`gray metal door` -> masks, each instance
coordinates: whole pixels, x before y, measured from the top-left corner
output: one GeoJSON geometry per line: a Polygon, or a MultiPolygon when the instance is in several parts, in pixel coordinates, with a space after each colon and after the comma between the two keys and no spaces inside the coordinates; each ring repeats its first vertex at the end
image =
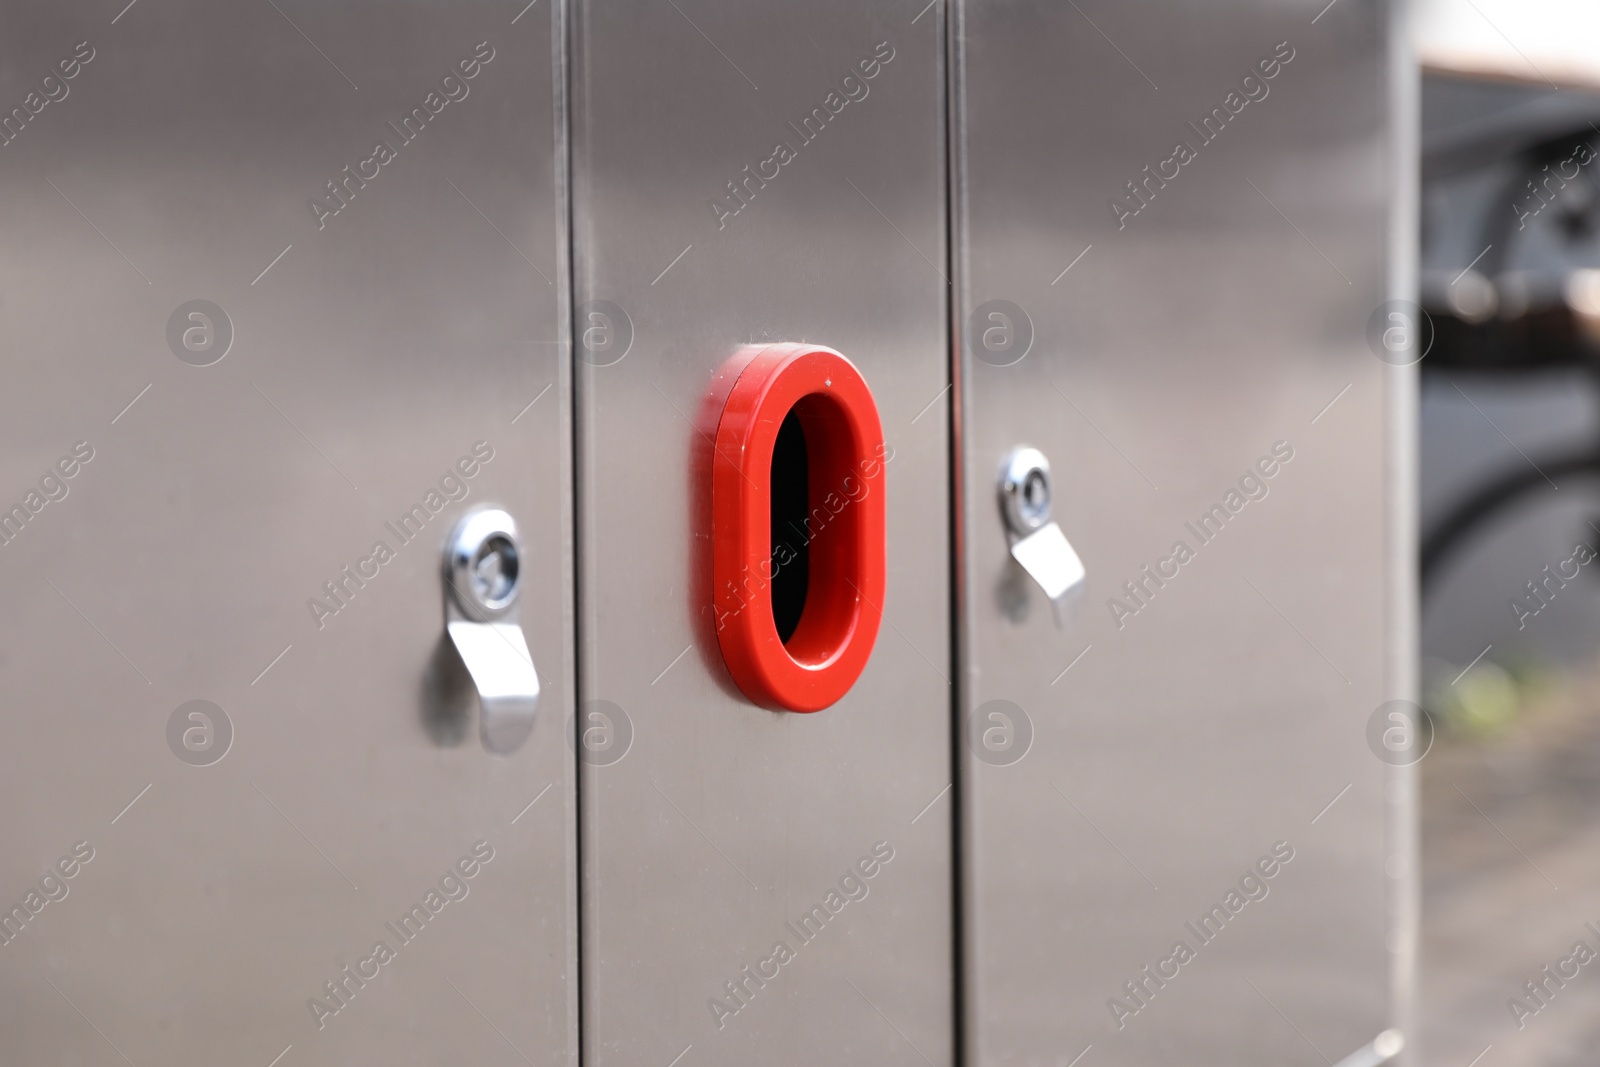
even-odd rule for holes
{"type": "Polygon", "coordinates": [[[1385,29],[1380,4],[1350,0],[1336,6],[1166,5],[1159,19],[1114,5],[972,1],[959,7],[956,233],[960,335],[963,711],[968,726],[963,788],[967,1043],[972,1064],[1067,1064],[1093,1046],[1082,1063],[1331,1063],[1371,1042],[1388,1021],[1391,961],[1386,912],[1406,876],[1403,839],[1386,877],[1385,762],[1368,749],[1368,722],[1405,676],[1386,673],[1408,647],[1404,619],[1388,614],[1386,575],[1400,583],[1409,547],[1390,540],[1391,450],[1381,433],[1390,389],[1403,401],[1407,373],[1376,359],[1365,334],[1385,295],[1385,29]],[[1053,516],[1088,571],[1086,587],[1057,626],[1049,601],[1014,559],[996,485],[1004,456],[1025,444],[1051,462],[1053,516]]]}
{"type": "Polygon", "coordinates": [[[470,3],[114,2],[10,5],[0,37],[0,325],[7,351],[0,408],[1,691],[8,737],[0,787],[1,1025],[6,1063],[303,1065],[576,1062],[574,755],[561,734],[572,708],[564,308],[553,7],[470,3]],[[543,681],[537,724],[520,750],[497,756],[479,743],[475,696],[445,632],[440,550],[459,517],[482,504],[506,508],[522,531],[520,625],[543,681]]]}
{"type": "Polygon", "coordinates": [[[574,233],[583,787],[585,1052],[591,1064],[801,1062],[951,1063],[954,1035],[950,725],[948,371],[942,20],[902,4],[734,5],[682,1],[653,5],[596,0],[578,6],[573,45],[574,233]],[[888,584],[875,650],[856,686],[834,706],[811,714],[763,710],[741,695],[723,665],[711,606],[709,506],[699,474],[716,430],[715,376],[743,345],[777,342],[828,345],[853,361],[873,391],[892,458],[886,463],[888,584]]]}

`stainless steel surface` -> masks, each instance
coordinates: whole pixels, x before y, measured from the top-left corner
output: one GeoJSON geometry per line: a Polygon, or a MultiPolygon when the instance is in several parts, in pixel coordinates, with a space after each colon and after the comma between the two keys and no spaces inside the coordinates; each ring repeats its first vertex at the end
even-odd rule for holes
{"type": "Polygon", "coordinates": [[[9,355],[0,403],[0,499],[25,505],[0,549],[0,685],[9,754],[0,781],[0,900],[24,908],[0,944],[0,1062],[22,1064],[308,1065],[498,1063],[576,1064],[574,756],[560,733],[572,710],[568,382],[563,366],[562,211],[552,9],[463,0],[427,4],[119,2],[9,4],[0,36],[0,99],[32,116],[0,148],[0,327],[9,355]],[[526,544],[518,609],[544,679],[546,713],[521,751],[498,759],[470,736],[473,694],[439,625],[439,554],[458,515],[487,500],[517,514],[526,544]],[[52,69],[49,105],[25,103],[52,69]]]}
{"type": "Polygon", "coordinates": [[[965,1036],[972,1065],[1072,1062],[1121,1064],[1323,1062],[1370,1043],[1391,1019],[1390,895],[1412,873],[1386,851],[1386,768],[1364,741],[1368,718],[1386,698],[1410,695],[1397,663],[1408,642],[1392,481],[1404,475],[1404,455],[1387,435],[1391,392],[1405,385],[1365,344],[1366,323],[1387,297],[1388,12],[1374,2],[1346,0],[1326,11],[1238,2],[1167,6],[1159,18],[1112,5],[1016,1],[957,4],[953,231],[959,331],[961,709],[976,722],[1003,706],[1016,735],[1032,741],[1003,759],[972,744],[962,760],[965,1036]],[[1083,612],[1059,631],[1010,559],[992,488],[997,463],[1020,438],[1052,457],[1055,517],[1091,566],[1083,612]],[[981,338],[998,302],[1019,333],[1002,359],[981,338]]]}
{"type": "Polygon", "coordinates": [[[521,565],[517,529],[514,519],[502,509],[488,508],[473,511],[461,519],[446,546],[444,571],[446,630],[475,688],[479,706],[480,737],[486,750],[501,754],[513,753],[526,741],[534,726],[541,689],[538,674],[522,630],[517,606],[521,565]]]}
{"type": "Polygon", "coordinates": [[[1235,0],[1167,8],[1158,20],[1113,6],[1010,0],[781,6],[615,0],[228,5],[120,0],[94,13],[31,1],[0,21],[0,230],[0,331],[13,352],[0,410],[0,684],[13,756],[0,783],[0,1061],[94,1064],[578,1063],[581,872],[584,1053],[591,1065],[899,1062],[975,1065],[1209,1062],[1380,1062],[1397,1054],[1415,956],[1414,769],[1388,766],[1365,742],[1368,716],[1413,693],[1411,369],[1386,365],[1363,339],[1383,300],[1415,299],[1406,132],[1408,61],[1379,0],[1349,0],[1316,13],[1235,0]],[[708,480],[722,369],[743,347],[787,340],[837,347],[872,386],[887,440],[888,588],[872,662],[844,700],[816,714],[769,713],[744,700],[722,666],[711,603],[708,480]]]}
{"type": "Polygon", "coordinates": [[[949,546],[949,475],[944,76],[941,18],[898,4],[731,5],[683,0],[657,5],[590,0],[574,12],[574,285],[579,329],[600,331],[577,350],[580,654],[584,723],[610,723],[604,754],[583,749],[585,1055],[590,1064],[858,1063],[950,1063],[954,1057],[949,546]],[[722,667],[710,605],[706,483],[716,411],[712,376],[740,346],[780,340],[824,344],[848,356],[873,390],[887,437],[888,591],[874,655],[851,693],[812,715],[764,711],[743,700],[722,667]]]}

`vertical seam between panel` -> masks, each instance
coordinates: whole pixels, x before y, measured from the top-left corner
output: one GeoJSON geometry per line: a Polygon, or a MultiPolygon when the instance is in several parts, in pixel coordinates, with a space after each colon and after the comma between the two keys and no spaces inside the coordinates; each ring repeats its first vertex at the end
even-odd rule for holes
{"type": "Polygon", "coordinates": [[[947,278],[947,350],[951,396],[948,415],[950,647],[952,682],[950,695],[951,859],[953,1062],[959,1066],[976,1060],[968,1051],[971,1031],[968,1007],[971,996],[969,977],[970,941],[966,903],[969,896],[968,801],[965,777],[963,709],[967,700],[966,617],[964,509],[965,501],[963,415],[965,395],[960,320],[967,301],[963,256],[966,245],[963,228],[965,200],[961,44],[964,26],[964,0],[951,0],[943,6],[944,123],[947,278]]]}

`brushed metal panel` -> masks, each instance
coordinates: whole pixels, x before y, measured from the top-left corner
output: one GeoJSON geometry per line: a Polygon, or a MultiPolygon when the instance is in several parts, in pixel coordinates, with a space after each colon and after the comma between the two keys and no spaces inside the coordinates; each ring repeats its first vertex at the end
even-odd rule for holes
{"type": "Polygon", "coordinates": [[[900,1062],[952,1062],[954,1031],[950,723],[949,466],[943,35],[939,19],[898,4],[638,4],[593,0],[575,11],[573,106],[575,329],[631,323],[631,349],[615,334],[576,348],[581,696],[606,718],[585,719],[598,747],[583,763],[584,1035],[588,1063],[900,1062]],[[857,364],[875,394],[893,457],[887,467],[889,589],[873,658],[849,696],[817,714],[769,713],[750,704],[731,685],[717,649],[705,552],[708,505],[696,476],[716,414],[704,406],[715,372],[744,343],[804,341],[835,347],[857,364]],[[895,857],[810,939],[788,930],[879,843],[895,857]],[[735,216],[729,186],[748,168],[769,174],[735,216]],[[759,971],[781,940],[795,956],[758,983],[759,971]],[[828,108],[814,137],[796,129],[814,108],[828,108]],[[874,77],[841,82],[878,53],[874,77]],[[762,169],[783,141],[795,156],[762,169]],[[622,730],[631,729],[631,748],[618,758],[622,730]],[[591,321],[586,304],[611,317],[591,321]]]}
{"type": "Polygon", "coordinates": [[[0,786],[0,900],[19,903],[52,863],[83,840],[95,855],[0,953],[0,1060],[68,1064],[427,1064],[516,1060],[507,1043],[542,1063],[575,1062],[575,760],[561,733],[573,702],[566,376],[559,355],[562,313],[555,55],[549,3],[524,13],[489,3],[124,3],[9,5],[0,37],[0,99],[20,107],[56,62],[85,40],[94,54],[0,151],[0,331],[7,347],[0,403],[0,495],[11,505],[80,440],[94,456],[0,551],[0,691],[8,734],[0,786]],[[512,511],[525,532],[523,627],[546,685],[539,721],[526,748],[505,759],[484,752],[444,636],[438,553],[463,510],[491,501],[512,511]],[[168,718],[192,699],[219,705],[233,726],[231,748],[219,762],[191,766],[169,749],[168,718]],[[168,348],[168,317],[195,298],[219,304],[232,324],[231,349],[207,367],[168,348]],[[322,226],[309,204],[384,139],[394,151],[322,226]],[[433,888],[441,903],[412,939],[387,929],[433,888]],[[307,603],[335,579],[347,582],[345,606],[319,620],[307,603]],[[362,984],[342,977],[383,940],[394,956],[362,984]],[[342,978],[348,1002],[322,1023],[307,1003],[342,978]],[[393,554],[361,583],[340,577],[382,540],[393,554]],[[494,454],[462,482],[440,482],[479,440],[494,454]],[[440,82],[483,41],[494,54],[469,81],[440,82]],[[482,841],[493,860],[437,889],[447,870],[482,841]],[[430,517],[405,540],[387,528],[415,503],[430,517]],[[420,132],[408,141],[388,125],[425,106],[420,132]]]}
{"type": "Polygon", "coordinates": [[[964,752],[965,1022],[970,1063],[1064,1065],[1092,1044],[1087,1063],[1334,1062],[1372,1040],[1389,1020],[1384,764],[1367,748],[1367,718],[1389,696],[1391,654],[1407,637],[1391,626],[1388,372],[1364,341],[1368,317],[1386,297],[1386,12],[1379,4],[1354,0],[1325,11],[1251,2],[1166,5],[1158,19],[1113,5],[972,1],[958,7],[957,323],[996,299],[1018,304],[1032,320],[1032,350],[1011,366],[960,337],[963,711],[1009,700],[1031,724],[1032,748],[1016,760],[964,752]],[[1088,592],[1064,630],[1009,558],[994,488],[1001,456],[1020,443],[1042,448],[1054,467],[1056,518],[1088,568],[1088,592]],[[1198,538],[1190,526],[1231,491],[1253,494],[1214,537],[1198,538]],[[1293,55],[1247,103],[1240,81],[1284,42],[1293,55]],[[1214,937],[1188,928],[1234,890],[1242,904],[1214,937]],[[1195,155],[1150,183],[1142,207],[1125,183],[1143,182],[1183,139],[1195,155]],[[1281,841],[1294,859],[1245,885],[1260,900],[1246,901],[1239,881],[1281,841]],[[1143,577],[1182,540],[1194,555],[1159,585],[1143,577]],[[1241,490],[1241,479],[1280,442],[1294,457],[1241,490]],[[1190,124],[1225,106],[1220,132],[1205,140],[1190,124]],[[1182,940],[1195,958],[1162,965],[1182,940]],[[1123,583],[1143,580],[1149,593],[1133,601],[1123,583]]]}

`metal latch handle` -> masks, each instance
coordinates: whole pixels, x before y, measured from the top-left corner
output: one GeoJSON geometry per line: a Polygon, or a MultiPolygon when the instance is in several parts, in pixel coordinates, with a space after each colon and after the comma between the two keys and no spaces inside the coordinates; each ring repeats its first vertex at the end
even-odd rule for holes
{"type": "Polygon", "coordinates": [[[521,586],[521,561],[516,524],[508,513],[499,509],[480,509],[465,516],[454,530],[446,549],[443,573],[446,586],[444,593],[447,632],[476,688],[480,706],[480,737],[486,750],[499,754],[512,753],[525,742],[534,724],[540,693],[539,677],[520,625],[517,601],[521,586]]]}
{"type": "Polygon", "coordinates": [[[1038,449],[1024,446],[1013,449],[1003,460],[1000,481],[1000,502],[1011,540],[1010,554],[1036,582],[1051,601],[1058,626],[1064,625],[1064,608],[1073,594],[1085,585],[1086,573],[1083,563],[1057,524],[1051,520],[1052,492],[1049,461],[1038,449]]]}

